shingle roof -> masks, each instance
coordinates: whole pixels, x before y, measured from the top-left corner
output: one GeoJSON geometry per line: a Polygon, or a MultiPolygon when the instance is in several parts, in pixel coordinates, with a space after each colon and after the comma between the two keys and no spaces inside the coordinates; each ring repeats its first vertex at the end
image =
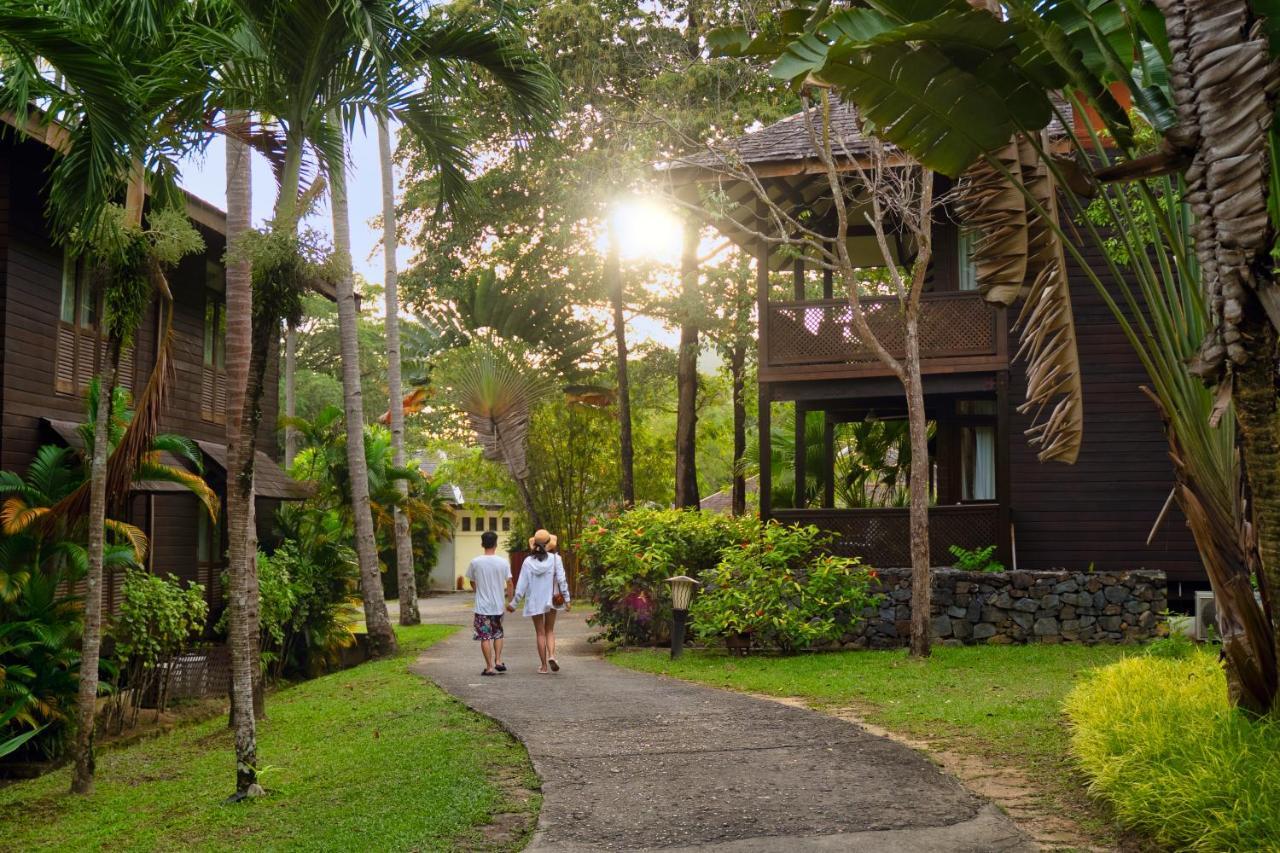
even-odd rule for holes
{"type": "MultiPolygon", "coordinates": [[[[782,163],[806,160],[817,156],[802,110],[756,131],[747,133],[715,146],[715,151],[706,150],[677,157],[663,165],[668,169],[703,168],[723,167],[727,154],[743,164],[782,163]]],[[[861,132],[856,108],[832,95],[831,126],[833,132],[832,147],[837,156],[846,152],[854,157],[871,153],[871,143],[861,132]]],[[[1055,117],[1048,127],[1051,136],[1061,136],[1064,132],[1062,123],[1055,117]]],[[[1071,112],[1069,103],[1055,98],[1056,106],[1070,122],[1071,112]]],[[[818,106],[813,104],[809,110],[816,113],[818,106]]],[[[819,120],[815,114],[814,121],[817,130],[819,120]]],[[[886,144],[886,150],[895,150],[893,146],[886,144]]]]}
{"type": "MultiPolygon", "coordinates": [[[[700,510],[725,514],[732,512],[732,489],[730,488],[715,493],[700,500],[700,510]]],[[[757,476],[746,478],[746,494],[749,496],[757,493],[759,489],[759,480],[757,476]]]]}

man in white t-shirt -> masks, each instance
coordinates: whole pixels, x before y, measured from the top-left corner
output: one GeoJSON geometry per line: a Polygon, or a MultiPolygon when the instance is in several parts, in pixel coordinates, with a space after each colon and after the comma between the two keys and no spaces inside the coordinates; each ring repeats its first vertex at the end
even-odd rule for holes
{"type": "Polygon", "coordinates": [[[506,598],[510,594],[512,577],[509,561],[495,554],[498,536],[495,531],[485,531],[480,538],[485,555],[472,559],[465,574],[475,592],[474,617],[474,639],[480,642],[485,664],[482,676],[493,676],[507,671],[502,655],[504,633],[502,624],[506,598]]]}

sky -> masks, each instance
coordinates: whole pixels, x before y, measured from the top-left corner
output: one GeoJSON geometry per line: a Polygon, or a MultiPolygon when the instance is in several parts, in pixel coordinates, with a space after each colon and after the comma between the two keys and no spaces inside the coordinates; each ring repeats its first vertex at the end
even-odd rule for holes
{"type": "MultiPolygon", "coordinates": [[[[371,283],[381,285],[384,279],[381,226],[374,223],[381,215],[382,197],[376,126],[371,123],[367,129],[357,127],[349,143],[348,193],[354,271],[371,283]]],[[[623,237],[623,254],[627,257],[653,256],[673,266],[679,261],[680,235],[678,223],[651,202],[643,202],[621,212],[619,221],[623,237]]],[[[188,191],[225,211],[225,140],[217,135],[203,156],[192,155],[182,162],[180,184],[188,191]]],[[[253,154],[253,220],[259,226],[271,215],[275,202],[276,188],[270,165],[263,155],[253,154]]],[[[632,344],[649,340],[674,348],[679,333],[653,318],[636,316],[629,322],[629,338],[632,344]]],[[[333,232],[327,194],[316,206],[314,211],[303,224],[331,237],[333,232]]],[[[397,255],[399,269],[403,272],[413,260],[413,249],[402,244],[397,255]]],[[[364,310],[382,317],[383,310],[381,299],[363,301],[364,310]]],[[[401,197],[403,176],[396,167],[397,197],[401,197]]]]}
{"type": "MultiPolygon", "coordinates": [[[[350,141],[350,165],[348,175],[348,188],[353,260],[356,273],[380,285],[384,279],[381,243],[382,233],[380,225],[375,228],[374,219],[381,216],[381,184],[376,127],[370,124],[366,132],[358,127],[350,141]]],[[[182,165],[181,185],[191,193],[225,210],[225,140],[218,135],[203,157],[189,157],[182,165]]],[[[264,156],[254,153],[252,215],[257,226],[270,216],[275,203],[276,189],[270,166],[264,156]]],[[[305,220],[306,225],[332,237],[331,216],[326,195],[317,205],[314,213],[305,220]]],[[[402,245],[397,256],[400,270],[405,269],[412,257],[412,250],[402,245]]],[[[399,198],[401,175],[397,168],[397,194],[399,198]]]]}

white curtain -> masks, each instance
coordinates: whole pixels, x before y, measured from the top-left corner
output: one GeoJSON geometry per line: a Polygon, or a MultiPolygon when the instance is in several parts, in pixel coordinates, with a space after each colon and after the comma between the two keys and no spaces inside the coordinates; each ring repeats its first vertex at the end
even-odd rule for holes
{"type": "Polygon", "coordinates": [[[990,426],[974,427],[974,452],[971,500],[995,500],[995,428],[990,426]]]}

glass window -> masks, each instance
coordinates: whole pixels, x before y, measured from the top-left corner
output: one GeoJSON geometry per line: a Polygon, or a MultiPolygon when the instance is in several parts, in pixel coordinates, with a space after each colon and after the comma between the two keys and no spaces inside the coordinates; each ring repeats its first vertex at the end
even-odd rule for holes
{"type": "Polygon", "coordinates": [[[481,532],[485,530],[484,521],[484,517],[475,517],[475,529],[477,532],[481,532]]]}
{"type": "Polygon", "coordinates": [[[510,529],[511,518],[504,516],[502,519],[502,523],[501,528],[503,532],[509,532],[511,528],[510,529]]]}
{"type": "Polygon", "coordinates": [[[974,291],[978,289],[976,265],[973,257],[974,247],[976,240],[972,232],[961,230],[958,236],[958,289],[962,291],[974,291]]]}
{"type": "Polygon", "coordinates": [[[488,519],[488,530],[496,532],[498,528],[498,520],[496,516],[490,516],[488,519]]]}
{"type": "Polygon", "coordinates": [[[204,325],[204,344],[203,365],[220,369],[225,367],[225,307],[220,293],[206,289],[204,325]]]}
{"type": "Polygon", "coordinates": [[[64,253],[60,314],[61,322],[72,324],[76,322],[78,265],[76,259],[69,253],[64,253]]]}
{"type": "Polygon", "coordinates": [[[467,516],[463,516],[461,520],[461,528],[463,532],[470,532],[471,528],[471,517],[467,516]]]}
{"type": "Polygon", "coordinates": [[[995,501],[995,426],[965,426],[961,428],[961,499],[968,501],[995,501]]]}

